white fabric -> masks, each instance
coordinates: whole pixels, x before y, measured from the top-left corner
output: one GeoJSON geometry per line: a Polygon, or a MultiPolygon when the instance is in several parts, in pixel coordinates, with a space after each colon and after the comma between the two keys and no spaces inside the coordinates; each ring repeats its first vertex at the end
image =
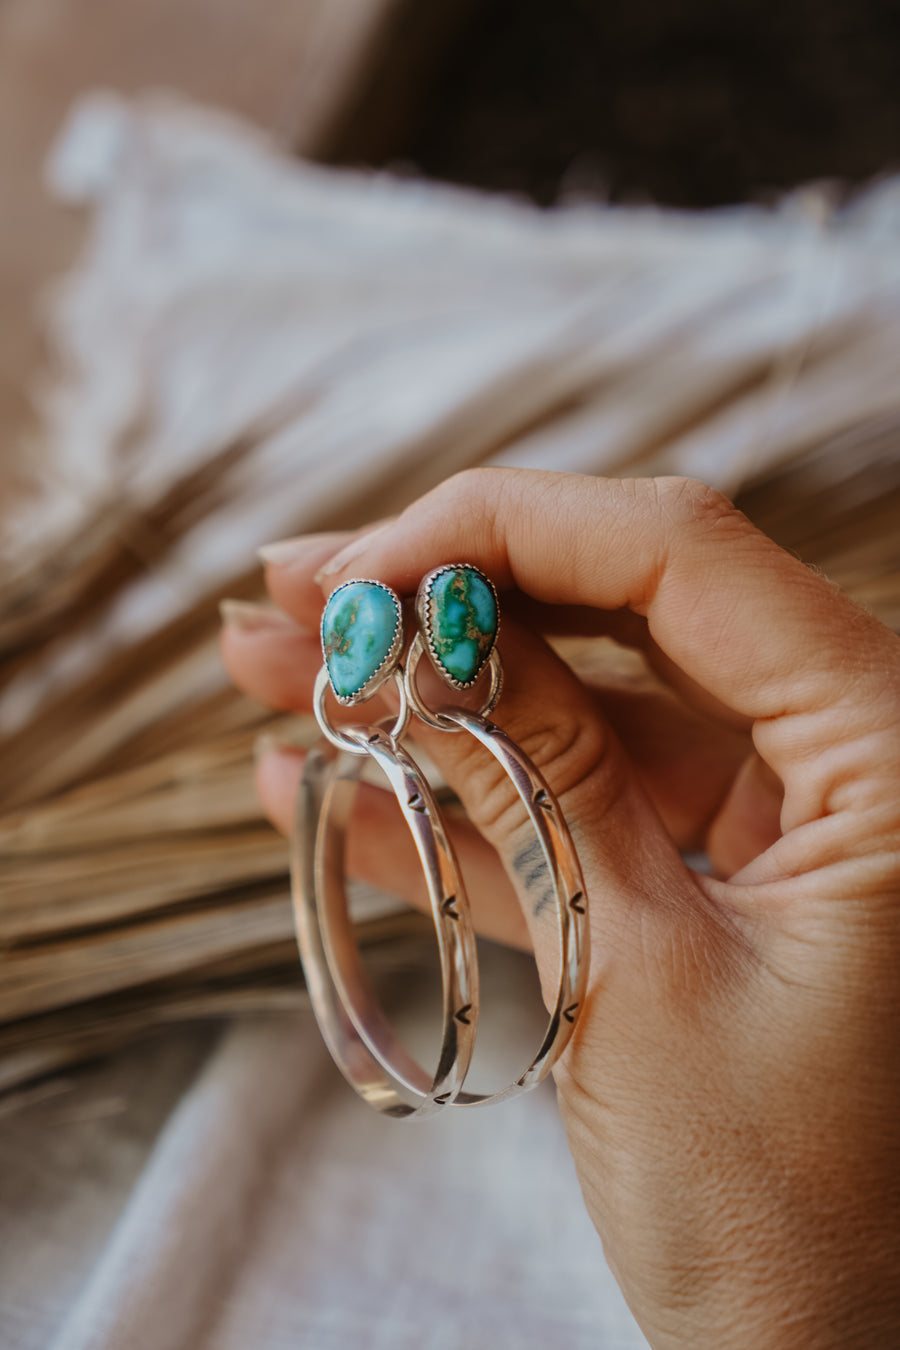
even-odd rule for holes
{"type": "MultiPolygon", "coordinates": [[[[14,1151],[7,1140],[1,1189],[0,1344],[7,1350],[419,1350],[634,1350],[645,1345],[604,1262],[602,1248],[584,1209],[550,1086],[494,1109],[449,1112],[435,1121],[410,1124],[379,1118],[358,1100],[332,1066],[309,1014],[243,1021],[231,1026],[177,1104],[148,1153],[135,1183],[116,1161],[103,1175],[107,1142],[114,1161],[129,1135],[131,1108],[96,1122],[69,1150],[67,1183],[52,1190],[12,1184],[12,1173],[47,1148],[66,1171],[65,1136],[53,1127],[62,1108],[55,1098],[6,1124],[19,1140],[14,1151]],[[67,1210],[84,1206],[85,1158],[91,1157],[106,1219],[117,1197],[124,1207],[101,1246],[97,1232],[84,1234],[95,1255],[75,1250],[67,1210]],[[11,1260],[17,1226],[32,1233],[28,1250],[11,1260]],[[82,1272],[81,1290],[73,1289],[72,1269],[82,1272]]],[[[109,1096],[107,1080],[123,1069],[115,1062],[65,1098],[69,1122],[109,1096]]],[[[181,1036],[173,1031],[166,1042],[136,1048],[128,1057],[131,1080],[143,1057],[159,1064],[186,1056],[181,1036]]],[[[501,956],[515,977],[522,957],[501,956]]]]}
{"type": "Polygon", "coordinates": [[[165,554],[48,651],[0,689],[0,732],[12,733],[122,648],[163,627],[252,564],[255,547],[289,533],[362,523],[395,510],[457,469],[487,463],[611,474],[689,473],[734,494],[752,476],[868,420],[900,418],[896,357],[900,339],[900,179],[885,180],[855,207],[830,216],[822,193],[799,196],[773,212],[752,208],[703,215],[595,207],[548,212],[455,189],[299,165],[238,120],[172,101],[93,95],[76,106],[48,172],[55,195],[93,211],[90,245],[49,308],[56,377],[38,393],[46,434],[31,456],[40,486],[17,512],[0,513],[0,563],[5,583],[20,576],[24,597],[45,564],[115,503],[127,528],[205,473],[218,489],[181,521],[165,554]]]}

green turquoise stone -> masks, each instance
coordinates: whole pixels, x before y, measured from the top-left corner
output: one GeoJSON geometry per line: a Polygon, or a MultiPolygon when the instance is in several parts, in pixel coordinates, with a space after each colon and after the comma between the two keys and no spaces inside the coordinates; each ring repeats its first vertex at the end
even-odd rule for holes
{"type": "Polygon", "coordinates": [[[392,593],[376,583],[360,581],[340,586],[327,601],[322,620],[322,642],[327,670],[334,691],[340,698],[350,698],[360,693],[377,671],[391,651],[400,620],[399,605],[392,593]]]}
{"type": "Polygon", "coordinates": [[[496,637],[498,622],[497,606],[493,590],[477,569],[463,566],[438,573],[429,589],[427,603],[430,649],[437,667],[460,684],[467,685],[475,681],[489,657],[496,637]]]}

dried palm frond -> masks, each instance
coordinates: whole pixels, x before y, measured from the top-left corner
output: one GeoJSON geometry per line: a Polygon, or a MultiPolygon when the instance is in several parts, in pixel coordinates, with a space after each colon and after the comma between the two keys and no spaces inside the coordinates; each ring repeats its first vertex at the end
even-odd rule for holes
{"type": "MultiPolygon", "coordinates": [[[[239,123],[186,105],[152,101],[130,106],[105,99],[82,105],[54,157],[56,192],[93,209],[91,244],[50,307],[49,334],[59,365],[42,398],[46,434],[31,453],[32,491],[0,517],[0,944],[0,1088],[106,1050],[158,1022],[292,1004],[303,996],[292,940],[285,845],[262,819],[252,791],[252,745],[259,732],[282,723],[229,688],[218,658],[216,601],[224,594],[253,597],[262,589],[254,549],[292,531],[354,525],[400,506],[456,469],[480,463],[532,465],[605,474],[690,472],[726,489],[781,542],[825,570],[891,624],[900,626],[900,389],[895,369],[900,331],[900,184],[887,182],[842,216],[824,220],[822,196],[795,199],[773,214],[751,209],[704,217],[593,208],[551,214],[445,189],[319,170],[291,162],[239,123]]],[[[369,921],[388,963],[422,932],[419,919],[395,912],[369,921]]],[[[316,734],[309,718],[293,719],[289,731],[303,743],[316,734]]]]}

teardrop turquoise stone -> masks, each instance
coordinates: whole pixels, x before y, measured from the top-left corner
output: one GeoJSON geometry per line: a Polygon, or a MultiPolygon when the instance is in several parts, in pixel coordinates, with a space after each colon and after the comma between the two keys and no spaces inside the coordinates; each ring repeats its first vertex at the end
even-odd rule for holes
{"type": "Polygon", "coordinates": [[[479,571],[473,567],[459,566],[439,573],[429,588],[427,606],[429,625],[429,646],[437,667],[462,685],[473,684],[489,657],[496,637],[498,625],[497,607],[493,590],[479,571]]]}
{"type": "Polygon", "coordinates": [[[400,621],[399,602],[386,587],[367,581],[358,581],[339,587],[331,596],[326,604],[322,620],[322,642],[326,666],[333,689],[340,698],[351,698],[358,694],[372,678],[390,653],[400,621]]]}

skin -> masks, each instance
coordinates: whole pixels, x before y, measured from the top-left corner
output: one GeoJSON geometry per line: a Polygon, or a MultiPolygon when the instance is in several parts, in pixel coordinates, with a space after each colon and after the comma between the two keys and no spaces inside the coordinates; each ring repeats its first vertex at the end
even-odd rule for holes
{"type": "MultiPolygon", "coordinates": [[[[590,905],[592,964],[589,994],[568,1051],[555,1071],[559,1103],[587,1208],[632,1310],[654,1350],[888,1350],[900,1337],[900,641],[823,579],[761,535],[725,498],[692,480],[607,480],[512,470],[475,470],[452,478],[371,535],[309,536],[266,575],[272,598],[298,627],[223,633],[224,657],[237,684],[273,707],[306,708],[321,658],[314,635],[325,595],[348,577],[373,576],[411,597],[422,575],[443,562],[469,560],[491,577],[503,596],[500,648],[508,678],[495,718],[532,757],[560,799],[581,857],[590,905]],[[578,677],[539,634],[607,634],[643,652],[656,676],[633,682],[578,677]],[[679,855],[688,846],[707,849],[715,875],[697,876],[679,855]]],[[[552,980],[556,939],[528,853],[532,838],[509,783],[467,737],[418,728],[414,735],[461,797],[470,818],[456,837],[481,927],[514,943],[532,942],[544,981],[552,980]]],[[[366,791],[350,865],[419,902],[415,864],[380,790],[366,791]]],[[[259,763],[258,788],[272,820],[286,830],[302,761],[295,753],[272,753],[259,763]]]]}

